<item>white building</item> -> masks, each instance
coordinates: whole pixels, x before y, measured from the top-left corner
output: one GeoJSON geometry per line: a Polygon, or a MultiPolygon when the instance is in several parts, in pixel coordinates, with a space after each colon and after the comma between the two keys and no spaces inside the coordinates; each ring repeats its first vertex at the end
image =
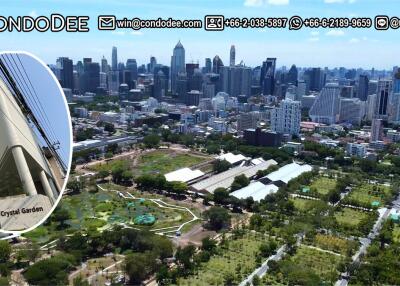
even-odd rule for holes
{"type": "Polygon", "coordinates": [[[372,122],[371,129],[371,133],[370,142],[373,142],[382,140],[383,134],[383,130],[382,119],[373,119],[372,122]]]}
{"type": "Polygon", "coordinates": [[[301,102],[297,101],[294,101],[290,99],[284,99],[280,104],[280,106],[272,110],[271,115],[271,129],[276,132],[284,134],[297,135],[300,133],[301,109],[301,102]]]}
{"type": "Polygon", "coordinates": [[[346,147],[346,153],[350,156],[356,156],[362,158],[364,158],[366,155],[366,144],[348,143],[346,147]]]}
{"type": "Polygon", "coordinates": [[[309,112],[309,116],[310,116],[313,122],[328,124],[333,124],[337,122],[339,111],[339,102],[341,91],[340,87],[336,84],[331,83],[326,85],[322,90],[312,106],[309,112]]]}
{"type": "Polygon", "coordinates": [[[354,125],[360,125],[362,119],[363,119],[365,111],[365,106],[364,102],[363,102],[357,98],[341,98],[340,101],[340,113],[339,118],[340,122],[349,123],[353,124],[354,125]]]}

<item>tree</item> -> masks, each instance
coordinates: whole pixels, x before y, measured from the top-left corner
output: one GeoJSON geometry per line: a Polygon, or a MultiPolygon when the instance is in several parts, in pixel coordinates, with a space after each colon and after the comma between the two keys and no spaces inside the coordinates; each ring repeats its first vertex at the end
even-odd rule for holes
{"type": "Polygon", "coordinates": [[[224,188],[221,187],[216,189],[215,190],[213,194],[213,199],[216,204],[225,204],[228,200],[229,196],[229,192],[224,188]]]}
{"type": "Polygon", "coordinates": [[[82,278],[82,276],[79,276],[73,279],[73,286],[89,286],[89,284],[87,280],[82,278]]]}
{"type": "Polygon", "coordinates": [[[8,262],[9,259],[11,254],[11,247],[8,241],[4,240],[0,240],[0,263],[4,263],[8,262]]]}
{"type": "Polygon", "coordinates": [[[234,191],[245,187],[249,185],[250,184],[250,180],[243,174],[240,175],[235,177],[234,180],[234,181],[231,186],[231,191],[234,191]]]}
{"type": "Polygon", "coordinates": [[[217,207],[212,207],[208,210],[207,210],[203,213],[205,218],[208,220],[208,224],[206,226],[211,229],[216,230],[220,230],[230,224],[230,218],[231,218],[228,212],[225,208],[217,207]]]}
{"type": "Polygon", "coordinates": [[[253,286],[257,286],[261,285],[260,282],[261,284],[261,280],[257,274],[255,275],[254,276],[252,280],[252,284],[253,286]]]}
{"type": "Polygon", "coordinates": [[[194,245],[189,245],[183,248],[178,247],[177,252],[176,250],[175,258],[179,266],[183,271],[185,273],[193,268],[194,264],[193,263],[193,257],[195,253],[196,249],[194,245]]]}
{"type": "Polygon", "coordinates": [[[259,247],[260,253],[263,257],[268,257],[276,253],[277,245],[275,241],[271,240],[270,242],[264,243],[259,247]]]}
{"type": "Polygon", "coordinates": [[[113,133],[115,132],[115,129],[114,124],[106,122],[105,124],[104,122],[104,130],[108,132],[113,133]]]}
{"type": "Polygon", "coordinates": [[[228,161],[224,160],[215,160],[213,164],[213,171],[217,173],[219,173],[223,172],[227,170],[231,167],[231,165],[228,161]]]}
{"type": "Polygon", "coordinates": [[[60,207],[57,207],[54,212],[52,216],[55,221],[59,222],[59,226],[62,228],[65,227],[65,221],[70,219],[71,217],[71,216],[68,210],[64,208],[60,207]]]}
{"type": "Polygon", "coordinates": [[[99,171],[96,176],[97,178],[103,180],[107,177],[109,176],[109,172],[110,171],[106,170],[103,169],[99,171]]]}
{"type": "Polygon", "coordinates": [[[72,190],[74,192],[80,192],[84,187],[84,183],[81,181],[79,181],[75,179],[76,180],[69,181],[67,184],[67,189],[72,190]]]}
{"type": "Polygon", "coordinates": [[[212,252],[215,250],[216,246],[216,241],[212,239],[209,238],[211,237],[206,237],[202,239],[202,244],[201,249],[205,251],[212,252]]]}
{"type": "Polygon", "coordinates": [[[148,135],[143,138],[143,142],[147,148],[155,148],[159,145],[160,141],[160,137],[156,134],[152,134],[148,135]]]}
{"type": "Polygon", "coordinates": [[[125,263],[125,270],[129,278],[130,282],[134,285],[140,285],[149,275],[155,271],[156,267],[156,258],[153,253],[149,252],[143,253],[133,253],[126,256],[125,263]]]}

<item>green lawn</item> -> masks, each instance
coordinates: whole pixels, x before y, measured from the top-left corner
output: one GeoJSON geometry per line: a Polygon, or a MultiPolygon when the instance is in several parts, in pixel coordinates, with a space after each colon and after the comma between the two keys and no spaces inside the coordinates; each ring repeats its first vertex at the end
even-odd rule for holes
{"type": "Polygon", "coordinates": [[[202,286],[205,285],[224,285],[224,277],[229,273],[235,275],[235,285],[242,281],[245,277],[256,269],[256,255],[261,244],[267,240],[267,238],[257,235],[251,233],[247,233],[241,238],[234,240],[229,240],[228,246],[219,249],[219,254],[214,255],[210,260],[202,265],[197,273],[192,275],[185,279],[180,279],[178,285],[202,286]]]}
{"type": "Polygon", "coordinates": [[[149,229],[161,228],[179,225],[193,218],[186,210],[177,210],[166,208],[161,208],[148,199],[142,202],[138,200],[128,200],[120,198],[115,192],[105,191],[99,191],[96,193],[90,193],[85,191],[79,194],[70,196],[64,196],[59,205],[68,210],[70,214],[71,218],[66,221],[67,227],[60,230],[58,222],[53,222],[39,227],[25,235],[40,244],[45,243],[62,235],[73,233],[77,231],[85,231],[87,232],[97,230],[101,231],[115,224],[124,223],[136,228],[149,229]],[[134,224],[135,217],[145,214],[150,214],[156,217],[156,222],[151,226],[146,226],[134,224]],[[134,203],[128,206],[128,202],[134,203]]]}
{"type": "Polygon", "coordinates": [[[396,225],[394,228],[393,233],[393,240],[398,243],[400,243],[400,225],[396,225]]]}
{"type": "Polygon", "coordinates": [[[317,234],[314,239],[313,244],[318,247],[327,250],[335,252],[343,255],[352,254],[353,254],[356,249],[358,248],[359,244],[357,241],[354,241],[343,238],[336,236],[331,235],[317,234]]]}
{"type": "Polygon", "coordinates": [[[380,202],[380,206],[384,205],[385,203],[385,199],[391,195],[391,188],[383,185],[378,185],[364,184],[362,185],[357,187],[353,189],[351,193],[349,194],[348,198],[350,201],[353,200],[359,202],[363,204],[371,205],[372,202],[376,201],[380,202]]]}
{"type": "Polygon", "coordinates": [[[310,200],[297,197],[295,198],[290,198],[290,202],[291,200],[294,204],[294,207],[300,212],[308,212],[319,204],[323,204],[325,202],[318,200],[310,200]]]}
{"type": "Polygon", "coordinates": [[[188,153],[180,153],[170,150],[158,150],[142,155],[137,166],[133,170],[135,176],[145,174],[164,174],[181,168],[188,167],[210,160],[210,158],[206,156],[195,155],[188,153]]]}
{"type": "Polygon", "coordinates": [[[326,195],[327,194],[331,191],[335,189],[336,185],[336,181],[337,180],[324,177],[319,177],[318,179],[314,180],[310,186],[310,188],[313,192],[314,190],[317,192],[322,195],[326,195]]]}
{"type": "Polygon", "coordinates": [[[367,218],[368,214],[367,213],[352,209],[348,208],[343,208],[340,212],[336,212],[334,216],[339,224],[346,227],[353,228],[358,227],[360,223],[362,220],[367,218]]]}
{"type": "Polygon", "coordinates": [[[312,269],[314,272],[324,280],[329,280],[329,278],[332,273],[337,274],[336,267],[343,258],[340,256],[310,248],[306,246],[302,245],[297,250],[296,254],[292,258],[291,256],[291,261],[295,264],[301,267],[312,269]]]}

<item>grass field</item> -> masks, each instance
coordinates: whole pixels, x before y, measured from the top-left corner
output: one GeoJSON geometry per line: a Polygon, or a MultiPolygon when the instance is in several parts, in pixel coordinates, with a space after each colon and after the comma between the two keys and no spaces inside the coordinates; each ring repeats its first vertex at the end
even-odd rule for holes
{"type": "Polygon", "coordinates": [[[400,243],[400,225],[396,225],[394,228],[393,233],[393,240],[398,243],[400,243]]]}
{"type": "Polygon", "coordinates": [[[338,253],[343,255],[352,254],[357,248],[359,244],[358,242],[349,240],[335,236],[329,235],[317,234],[313,242],[314,245],[320,248],[338,253]]]}
{"type": "Polygon", "coordinates": [[[382,185],[378,185],[364,184],[360,186],[359,186],[352,190],[353,191],[349,194],[348,199],[357,201],[361,203],[371,205],[372,202],[376,201],[380,202],[380,206],[381,206],[385,203],[385,199],[389,196],[391,192],[390,187],[389,187],[382,185]]]}
{"type": "Polygon", "coordinates": [[[362,220],[367,218],[368,214],[364,212],[359,211],[348,208],[343,208],[340,212],[336,212],[334,216],[339,224],[343,226],[351,228],[358,227],[360,223],[362,220]]]}
{"type": "Polygon", "coordinates": [[[336,185],[336,180],[324,177],[319,177],[319,178],[312,182],[311,186],[310,184],[310,188],[313,192],[314,190],[317,192],[322,195],[326,195],[327,194],[331,191],[335,189],[336,185]]]}
{"type": "Polygon", "coordinates": [[[302,212],[306,212],[313,208],[318,204],[321,204],[321,201],[315,200],[311,200],[295,197],[297,198],[290,198],[290,202],[291,200],[294,204],[294,206],[298,211],[302,212]]]}
{"type": "Polygon", "coordinates": [[[326,281],[328,280],[332,273],[337,273],[336,267],[343,258],[340,256],[325,252],[310,248],[306,246],[302,245],[297,250],[296,254],[290,258],[292,262],[302,267],[311,269],[319,276],[326,281]]]}
{"type": "Polygon", "coordinates": [[[144,174],[164,174],[181,168],[188,167],[210,160],[210,158],[206,156],[195,155],[188,153],[181,153],[171,150],[158,150],[142,155],[139,160],[137,166],[133,167],[134,175],[136,176],[144,174]]]}
{"type": "Polygon", "coordinates": [[[41,244],[57,238],[64,234],[73,233],[79,230],[85,231],[102,230],[116,224],[124,224],[132,226],[136,228],[151,229],[176,226],[193,218],[187,211],[161,208],[151,201],[147,200],[141,202],[137,200],[126,200],[119,197],[116,192],[104,191],[99,191],[96,193],[83,192],[79,194],[70,196],[65,196],[60,203],[60,206],[68,210],[70,214],[71,218],[66,221],[67,228],[60,229],[57,223],[53,222],[48,225],[43,225],[28,233],[26,236],[41,244]],[[135,217],[144,214],[150,214],[156,217],[156,222],[151,226],[146,226],[134,224],[135,217]]]}
{"type": "Polygon", "coordinates": [[[219,254],[214,255],[208,262],[203,264],[197,273],[179,281],[178,285],[196,285],[200,286],[209,285],[224,285],[224,279],[225,275],[230,274],[234,275],[235,279],[234,285],[236,285],[256,268],[256,255],[261,244],[268,239],[251,233],[247,233],[243,238],[239,238],[235,240],[229,240],[229,243],[227,247],[219,250],[219,254]]]}

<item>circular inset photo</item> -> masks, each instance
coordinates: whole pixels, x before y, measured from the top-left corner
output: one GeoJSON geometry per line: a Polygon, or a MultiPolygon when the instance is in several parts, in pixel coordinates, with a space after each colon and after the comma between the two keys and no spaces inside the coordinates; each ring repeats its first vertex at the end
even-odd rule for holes
{"type": "Polygon", "coordinates": [[[2,52],[0,56],[0,232],[13,233],[20,233],[28,231],[41,224],[52,212],[60,200],[68,178],[72,154],[72,129],[68,106],[62,89],[57,79],[48,67],[36,57],[26,52],[2,52]]]}

